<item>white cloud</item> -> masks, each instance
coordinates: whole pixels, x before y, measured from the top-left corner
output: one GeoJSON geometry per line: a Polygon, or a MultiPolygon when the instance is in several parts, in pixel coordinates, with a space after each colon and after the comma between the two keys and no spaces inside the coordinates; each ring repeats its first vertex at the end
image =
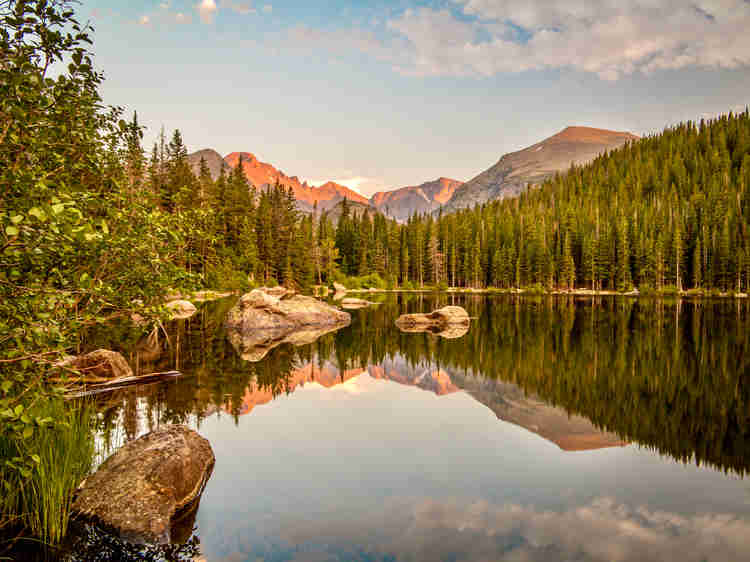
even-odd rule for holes
{"type": "Polygon", "coordinates": [[[690,67],[733,68],[750,65],[750,0],[603,0],[596,2],[576,0],[453,0],[453,10],[423,8],[407,11],[386,23],[392,36],[363,42],[353,33],[337,31],[327,40],[368,52],[382,59],[385,53],[400,73],[427,76],[489,76],[505,72],[567,68],[595,74],[606,80],[614,80],[629,74],[690,67]]]}
{"type": "Polygon", "coordinates": [[[342,185],[364,196],[368,197],[372,196],[375,192],[384,190],[386,186],[383,181],[376,178],[346,174],[337,177],[337,179],[315,180],[307,180],[308,184],[318,187],[329,181],[342,185]]]}
{"type": "Polygon", "coordinates": [[[279,534],[292,544],[304,544],[309,541],[349,544],[370,544],[374,528],[383,540],[382,551],[402,553],[405,558],[428,560],[456,557],[462,560],[492,560],[536,562],[551,560],[584,560],[594,562],[607,562],[680,560],[686,562],[698,562],[702,560],[741,560],[746,558],[750,543],[750,523],[745,519],[730,514],[712,513],[682,514],[639,506],[630,506],[605,497],[562,511],[547,510],[519,504],[497,505],[481,500],[471,502],[460,499],[402,498],[393,497],[385,501],[381,508],[360,516],[350,514],[338,520],[303,519],[292,516],[279,522],[279,534]]]}
{"type": "Polygon", "coordinates": [[[271,13],[273,8],[271,4],[267,4],[263,6],[263,12],[266,13],[271,13]]]}
{"type": "Polygon", "coordinates": [[[202,0],[196,7],[200,18],[203,23],[211,24],[213,21],[214,16],[218,9],[215,0],[202,0]]]}

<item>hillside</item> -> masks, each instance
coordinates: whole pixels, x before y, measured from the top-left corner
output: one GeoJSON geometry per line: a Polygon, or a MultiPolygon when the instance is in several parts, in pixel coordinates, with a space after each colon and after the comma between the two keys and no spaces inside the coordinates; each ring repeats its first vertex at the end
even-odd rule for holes
{"type": "Polygon", "coordinates": [[[442,177],[432,181],[426,182],[420,185],[405,187],[391,191],[375,193],[370,199],[370,204],[384,214],[399,221],[403,222],[416,213],[421,214],[431,212],[438,209],[450,200],[454,193],[464,182],[442,177]]]}
{"type": "Polygon", "coordinates": [[[213,180],[217,179],[223,167],[226,173],[231,169],[230,167],[219,153],[212,149],[203,149],[188,155],[187,160],[193,172],[197,178],[200,173],[200,161],[202,157],[205,160],[213,180]]]}
{"type": "Polygon", "coordinates": [[[226,163],[234,169],[242,159],[242,167],[249,182],[259,189],[273,185],[277,182],[286,187],[291,187],[300,209],[307,212],[312,212],[315,202],[321,210],[328,210],[345,198],[365,204],[369,203],[366,198],[346,187],[330,181],[319,187],[312,186],[305,182],[301,182],[297,176],[289,176],[269,163],[261,162],[253,153],[243,152],[233,152],[225,157],[226,163]]]}
{"type": "Polygon", "coordinates": [[[496,164],[457,189],[452,198],[445,206],[446,212],[468,207],[491,200],[517,196],[530,184],[538,184],[551,177],[557,172],[565,171],[573,164],[586,164],[604,152],[617,148],[629,141],[636,140],[637,136],[627,132],[620,132],[584,127],[568,127],[559,133],[527,148],[502,156],[496,164]]]}

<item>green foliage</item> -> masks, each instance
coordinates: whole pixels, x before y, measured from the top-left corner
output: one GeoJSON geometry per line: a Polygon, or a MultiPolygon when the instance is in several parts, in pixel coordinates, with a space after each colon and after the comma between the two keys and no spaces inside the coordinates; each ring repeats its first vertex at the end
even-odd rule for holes
{"type": "Polygon", "coordinates": [[[21,440],[9,433],[0,434],[0,459],[6,459],[0,467],[0,520],[4,519],[12,525],[24,526],[45,543],[56,544],[67,534],[68,515],[74,491],[90,470],[95,453],[91,411],[87,408],[70,408],[60,399],[52,399],[35,406],[24,414],[34,422],[34,430],[21,440]]]}
{"type": "Polygon", "coordinates": [[[377,215],[357,215],[345,208],[335,236],[341,270],[350,276],[369,271],[383,272],[384,279],[393,274],[404,287],[409,280],[419,287],[447,282],[452,287],[509,287],[581,288],[625,292],[650,286],[658,290],[670,285],[680,290],[695,288],[747,291],[750,284],[750,115],[748,111],[707,121],[684,123],[601,156],[587,166],[575,166],[515,199],[501,200],[443,216],[413,216],[402,226],[377,215]]]}
{"type": "Polygon", "coordinates": [[[334,279],[334,281],[338,282],[350,289],[358,289],[356,290],[374,288],[382,290],[387,289],[387,283],[376,273],[360,276],[347,276],[339,273],[334,279]]]}

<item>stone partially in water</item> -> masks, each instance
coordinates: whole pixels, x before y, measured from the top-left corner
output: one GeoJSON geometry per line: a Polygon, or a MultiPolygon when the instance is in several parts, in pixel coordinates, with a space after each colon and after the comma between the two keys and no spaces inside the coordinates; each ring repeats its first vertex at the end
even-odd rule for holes
{"type": "Polygon", "coordinates": [[[333,282],[334,291],[337,293],[345,293],[349,290],[345,286],[337,282],[333,282]]]}
{"type": "Polygon", "coordinates": [[[417,327],[431,327],[442,328],[453,325],[464,325],[468,326],[470,322],[470,318],[467,313],[462,307],[454,306],[446,306],[428,314],[421,313],[401,315],[396,321],[396,325],[400,328],[405,329],[417,327]]]}
{"type": "Polygon", "coordinates": [[[169,302],[165,305],[170,313],[170,319],[174,320],[177,319],[185,319],[191,317],[196,313],[197,309],[191,302],[184,300],[174,300],[169,302]]]}
{"type": "Polygon", "coordinates": [[[256,289],[241,297],[237,304],[229,311],[226,321],[229,340],[245,361],[259,361],[272,349],[284,343],[299,345],[311,343],[324,334],[349,325],[351,319],[349,314],[314,298],[295,294],[287,291],[281,293],[277,291],[265,289],[256,289]]]}
{"type": "Polygon", "coordinates": [[[256,289],[242,296],[237,304],[229,312],[225,323],[229,329],[239,331],[243,334],[257,330],[291,331],[307,327],[326,327],[350,322],[349,314],[312,297],[284,293],[280,299],[273,294],[273,290],[261,289],[256,289]]]}
{"type": "Polygon", "coordinates": [[[109,350],[103,349],[99,349],[89,353],[65,360],[59,366],[65,367],[79,371],[83,382],[105,382],[115,378],[130,377],[134,376],[132,370],[123,356],[119,353],[109,350]]]}
{"type": "Polygon", "coordinates": [[[194,509],[214,466],[215,458],[209,442],[194,431],[183,425],[170,425],[158,429],[127,444],[106,460],[97,471],[82,484],[73,503],[72,512],[76,517],[93,521],[116,532],[120,537],[130,542],[167,544],[171,541],[172,523],[189,510],[194,509]]]}

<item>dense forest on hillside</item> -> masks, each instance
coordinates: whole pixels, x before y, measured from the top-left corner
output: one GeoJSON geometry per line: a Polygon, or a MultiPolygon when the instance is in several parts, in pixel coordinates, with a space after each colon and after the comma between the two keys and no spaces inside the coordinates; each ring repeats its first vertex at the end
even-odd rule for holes
{"type": "Polygon", "coordinates": [[[498,201],[451,215],[414,217],[403,227],[366,219],[352,225],[340,223],[337,244],[346,274],[374,271],[403,283],[480,287],[588,288],[627,291],[633,288],[673,289],[703,288],[724,291],[746,291],[750,282],[750,119],[748,111],[698,123],[688,122],[630,144],[556,177],[514,199],[498,201]]]}
{"type": "MultiPolygon", "coordinates": [[[[130,178],[131,185],[143,186],[143,196],[165,213],[183,213],[194,229],[185,232],[181,261],[188,271],[203,273],[202,282],[212,286],[282,283],[303,288],[349,276],[379,275],[369,280],[374,286],[421,286],[583,288],[625,291],[633,289],[711,289],[740,292],[747,290],[750,279],[750,248],[748,234],[748,190],[750,186],[750,120],[747,112],[696,124],[688,122],[599,157],[586,167],[576,167],[513,200],[498,201],[454,214],[414,216],[403,226],[376,212],[354,212],[345,200],[336,225],[326,215],[296,213],[292,193],[282,186],[256,191],[238,169],[213,181],[204,165],[199,179],[191,175],[180,133],[176,130],[168,146],[163,139],[153,150],[149,168],[126,163],[128,170],[142,170],[130,178]]],[[[145,158],[137,142],[137,123],[130,124],[136,162],[145,158]]]]}

